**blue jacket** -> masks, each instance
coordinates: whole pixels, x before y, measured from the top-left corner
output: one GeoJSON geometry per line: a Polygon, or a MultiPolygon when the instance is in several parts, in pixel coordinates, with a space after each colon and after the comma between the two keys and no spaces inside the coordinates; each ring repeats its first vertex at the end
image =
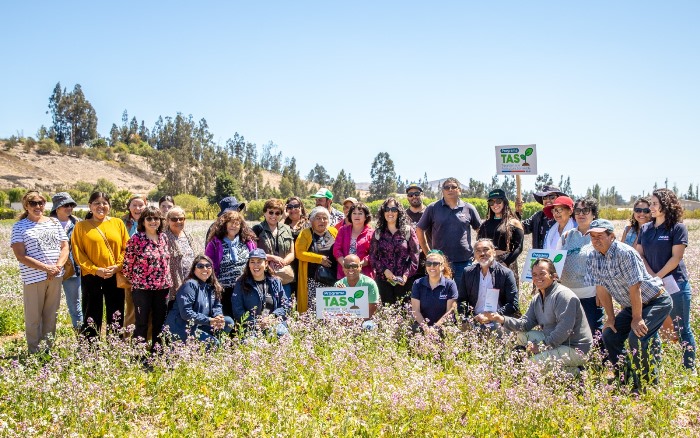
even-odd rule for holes
{"type": "MultiPolygon", "coordinates": [[[[495,289],[499,289],[498,309],[498,313],[507,316],[517,317],[520,315],[519,306],[519,295],[516,280],[512,271],[498,262],[494,261],[489,268],[490,273],[492,277],[495,289]]],[[[466,317],[473,316],[473,312],[478,300],[481,268],[480,263],[475,263],[465,268],[458,289],[459,293],[458,304],[459,312],[466,317]]]]}
{"type": "Polygon", "coordinates": [[[172,310],[168,313],[165,324],[174,338],[179,337],[182,341],[186,340],[189,335],[194,335],[196,329],[200,326],[206,326],[208,330],[210,323],[210,318],[222,314],[222,306],[220,300],[216,299],[215,291],[212,286],[195,279],[189,279],[178,289],[172,310]],[[207,313],[202,313],[208,307],[209,309],[207,313]]]}
{"type": "MultiPolygon", "coordinates": [[[[243,288],[243,280],[240,279],[235,282],[232,298],[232,308],[234,321],[253,328],[256,324],[256,318],[261,315],[264,305],[264,295],[261,300],[262,291],[258,291],[258,284],[251,278],[247,278],[245,282],[250,290],[245,291],[243,288]]],[[[281,318],[285,318],[291,304],[284,294],[283,286],[279,278],[266,275],[266,283],[273,300],[273,310],[271,313],[281,318]]]]}

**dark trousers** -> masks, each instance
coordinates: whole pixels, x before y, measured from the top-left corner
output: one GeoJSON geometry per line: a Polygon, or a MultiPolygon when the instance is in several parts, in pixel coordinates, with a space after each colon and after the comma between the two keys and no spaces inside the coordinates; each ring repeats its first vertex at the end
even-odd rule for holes
{"type": "Polygon", "coordinates": [[[391,285],[388,281],[378,279],[376,281],[379,291],[382,304],[387,305],[392,305],[396,303],[402,304],[407,301],[409,295],[408,290],[408,285],[391,285]]]}
{"type": "Polygon", "coordinates": [[[88,274],[82,276],[81,280],[82,292],[82,308],[84,321],[82,327],[82,333],[87,337],[98,337],[102,326],[103,308],[106,312],[108,330],[117,329],[121,329],[123,325],[123,318],[125,302],[124,290],[116,287],[116,276],[106,279],[93,275],[88,274]]]}
{"type": "Polygon", "coordinates": [[[222,294],[222,307],[223,315],[233,318],[232,303],[233,287],[224,287],[222,294]]]}
{"type": "Polygon", "coordinates": [[[664,294],[643,305],[642,312],[642,317],[648,329],[647,334],[641,338],[636,336],[631,329],[632,315],[631,307],[623,308],[615,317],[615,332],[608,328],[603,331],[603,340],[607,353],[607,358],[613,365],[617,365],[620,357],[627,357],[624,347],[626,340],[629,344],[629,352],[632,357],[632,375],[635,388],[640,389],[647,384],[656,383],[658,370],[658,358],[660,354],[660,341],[658,332],[667,316],[671,313],[672,301],[670,295],[664,294]]]}
{"type": "Polygon", "coordinates": [[[596,297],[591,297],[589,298],[581,298],[580,301],[594,340],[600,335],[604,322],[604,308],[596,304],[596,297]]]}
{"type": "Polygon", "coordinates": [[[149,317],[151,317],[152,325],[152,348],[157,343],[161,343],[160,336],[166,317],[168,309],[167,301],[169,289],[151,290],[133,289],[132,294],[135,310],[135,327],[133,337],[145,340],[147,337],[149,325],[149,317]]]}

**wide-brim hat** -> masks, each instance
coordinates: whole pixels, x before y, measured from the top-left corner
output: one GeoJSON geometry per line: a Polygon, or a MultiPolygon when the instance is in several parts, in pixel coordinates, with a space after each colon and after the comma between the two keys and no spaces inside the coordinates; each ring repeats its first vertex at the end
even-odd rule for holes
{"type": "Polygon", "coordinates": [[[565,196],[566,194],[562,192],[560,188],[555,186],[545,185],[541,191],[534,193],[534,197],[537,202],[543,205],[543,197],[553,194],[557,194],[559,196],[565,196]]]}
{"type": "Polygon", "coordinates": [[[564,206],[569,208],[573,214],[574,201],[570,197],[566,196],[559,196],[554,200],[553,204],[544,207],[543,211],[546,217],[550,219],[553,219],[552,209],[559,206],[564,206]]]}
{"type": "Polygon", "coordinates": [[[219,200],[220,211],[217,216],[219,217],[228,211],[242,211],[245,207],[246,203],[239,203],[236,197],[229,197],[223,198],[220,202],[219,200]]]}
{"type": "Polygon", "coordinates": [[[52,208],[51,213],[55,212],[59,208],[66,205],[72,204],[77,207],[77,203],[73,199],[69,193],[65,192],[60,192],[53,195],[52,200],[52,208]]]}

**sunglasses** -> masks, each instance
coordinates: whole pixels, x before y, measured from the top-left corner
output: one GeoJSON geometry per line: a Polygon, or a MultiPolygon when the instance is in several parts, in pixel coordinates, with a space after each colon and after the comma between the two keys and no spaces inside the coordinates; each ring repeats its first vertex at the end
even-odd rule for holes
{"type": "Polygon", "coordinates": [[[27,201],[28,205],[31,207],[42,207],[47,203],[44,201],[37,201],[29,200],[31,201],[27,201]]]}
{"type": "Polygon", "coordinates": [[[496,199],[492,199],[488,200],[488,205],[491,206],[495,204],[503,204],[503,199],[497,198],[496,199]]]}
{"type": "Polygon", "coordinates": [[[542,196],[543,200],[552,200],[550,201],[556,200],[557,196],[558,198],[559,196],[555,194],[549,194],[551,195],[542,196]]]}
{"type": "Polygon", "coordinates": [[[411,193],[407,193],[407,197],[419,197],[421,194],[421,192],[409,192],[411,193]]]}
{"type": "Polygon", "coordinates": [[[397,213],[399,210],[399,208],[397,207],[386,207],[385,212],[390,212],[397,213]]]}
{"type": "Polygon", "coordinates": [[[570,211],[568,208],[564,207],[556,207],[552,209],[553,212],[557,214],[560,214],[566,211],[570,211]]]}
{"type": "Polygon", "coordinates": [[[645,208],[635,207],[634,210],[635,213],[642,213],[647,214],[651,213],[651,212],[650,208],[645,208]]]}
{"type": "Polygon", "coordinates": [[[182,217],[172,217],[168,219],[172,222],[184,222],[186,218],[182,217]]]}
{"type": "Polygon", "coordinates": [[[152,216],[149,216],[144,218],[144,220],[147,222],[152,222],[161,221],[161,219],[160,217],[152,216]]]}
{"type": "Polygon", "coordinates": [[[281,216],[282,214],[282,212],[280,211],[276,211],[268,210],[267,214],[274,216],[281,216]]]}
{"type": "Polygon", "coordinates": [[[287,204],[286,207],[287,210],[300,209],[300,204],[287,204]]]}
{"type": "Polygon", "coordinates": [[[352,263],[350,264],[345,264],[343,265],[345,269],[359,269],[360,265],[356,263],[352,263]]]}
{"type": "Polygon", "coordinates": [[[210,269],[212,268],[212,264],[208,263],[198,263],[194,266],[198,269],[210,269]]]}
{"type": "Polygon", "coordinates": [[[583,207],[585,208],[575,208],[574,210],[574,214],[579,215],[586,215],[592,212],[591,208],[587,207],[583,207]]]}
{"type": "Polygon", "coordinates": [[[436,267],[442,265],[442,262],[436,261],[425,261],[425,266],[428,267],[436,267]]]}
{"type": "Polygon", "coordinates": [[[457,190],[459,187],[456,185],[445,185],[447,186],[443,186],[443,190],[457,190]]]}

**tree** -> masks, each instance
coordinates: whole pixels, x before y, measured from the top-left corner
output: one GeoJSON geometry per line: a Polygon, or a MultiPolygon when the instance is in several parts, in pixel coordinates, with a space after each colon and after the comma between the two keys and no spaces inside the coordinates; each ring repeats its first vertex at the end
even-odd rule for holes
{"type": "Polygon", "coordinates": [[[316,163],[315,167],[311,170],[307,176],[307,180],[318,184],[323,187],[327,187],[331,183],[331,179],[325,168],[317,163],[316,163]]]}
{"type": "Polygon", "coordinates": [[[486,184],[480,181],[470,178],[468,184],[467,189],[462,191],[462,196],[469,198],[485,198],[488,196],[488,192],[486,184]]]}
{"type": "Polygon", "coordinates": [[[264,145],[263,144],[262,152],[260,160],[260,164],[262,168],[270,171],[276,173],[280,173],[282,165],[282,152],[280,151],[275,154],[275,150],[279,147],[271,141],[264,145]]]}
{"type": "Polygon", "coordinates": [[[592,188],[588,188],[587,190],[587,194],[585,194],[589,197],[592,197],[601,201],[601,190],[600,185],[596,183],[592,188]]]}
{"type": "Polygon", "coordinates": [[[560,177],[559,186],[562,192],[571,196],[573,192],[571,187],[570,176],[568,176],[565,180],[562,174],[560,177]]]}
{"type": "Polygon", "coordinates": [[[553,181],[551,177],[548,173],[543,173],[545,174],[539,175],[537,177],[535,183],[535,191],[542,191],[545,185],[553,185],[553,181]]]}
{"type": "Polygon", "coordinates": [[[397,176],[395,171],[394,164],[387,152],[380,152],[374,159],[371,166],[370,175],[372,180],[370,186],[370,200],[386,199],[389,195],[397,193],[397,176]]]}
{"type": "Polygon", "coordinates": [[[287,197],[294,196],[305,197],[308,193],[308,189],[305,182],[301,179],[300,174],[296,167],[296,159],[293,157],[286,160],[285,165],[282,170],[282,178],[280,182],[279,188],[281,196],[286,198],[287,197]]]}
{"type": "Polygon", "coordinates": [[[95,110],[85,97],[80,84],[76,84],[72,92],[68,93],[65,88],[61,90],[60,81],[55,87],[53,92],[49,99],[49,109],[52,115],[52,126],[49,134],[58,144],[83,145],[97,138],[97,118],[95,110]]]}
{"type": "Polygon", "coordinates": [[[346,175],[344,169],[341,169],[336,178],[332,182],[331,186],[331,190],[334,195],[334,202],[341,202],[345,199],[349,197],[356,197],[356,187],[355,183],[352,179],[351,175],[346,175]]]}
{"type": "Polygon", "coordinates": [[[214,193],[209,198],[209,204],[216,204],[222,199],[229,196],[234,196],[238,198],[241,196],[240,191],[240,183],[230,175],[221,172],[216,175],[214,193]]]}

